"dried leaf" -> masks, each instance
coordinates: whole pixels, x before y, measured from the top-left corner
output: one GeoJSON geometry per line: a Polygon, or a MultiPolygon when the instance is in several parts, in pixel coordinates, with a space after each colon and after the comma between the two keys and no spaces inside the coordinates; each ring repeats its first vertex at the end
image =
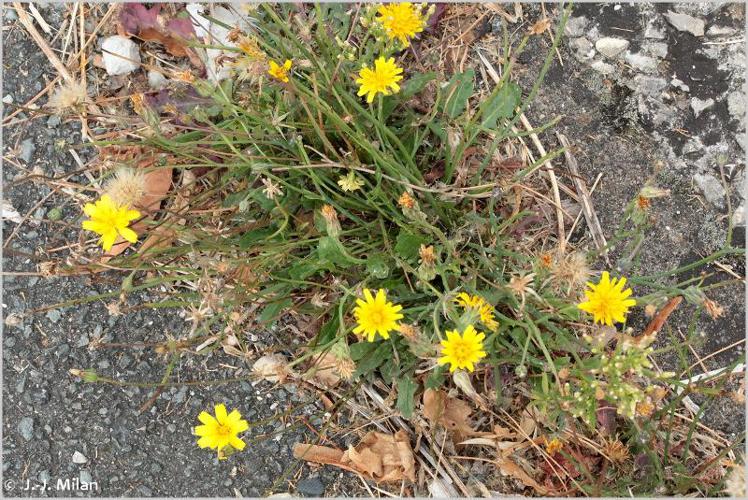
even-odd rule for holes
{"type": "Polygon", "coordinates": [[[150,9],[138,3],[128,3],[123,6],[119,18],[119,31],[126,36],[136,36],[145,41],[150,41],[161,43],[170,54],[177,57],[187,56],[195,66],[202,67],[202,63],[195,52],[185,43],[190,39],[195,37],[195,32],[191,21],[188,17],[184,18],[174,18],[166,20],[160,13],[161,5],[156,5],[150,9]]]}
{"type": "Polygon", "coordinates": [[[530,34],[535,35],[539,35],[543,33],[549,29],[551,25],[551,20],[545,17],[539,20],[535,23],[533,25],[530,29],[530,34]]]}
{"type": "Polygon", "coordinates": [[[511,460],[507,458],[500,458],[497,464],[502,474],[507,475],[519,480],[526,486],[532,487],[538,493],[544,496],[549,494],[549,490],[545,487],[541,485],[526,473],[521,467],[511,460]]]}
{"type": "Polygon", "coordinates": [[[344,452],[333,448],[300,443],[294,444],[293,453],[295,458],[317,463],[332,465],[359,473],[378,482],[399,482],[405,479],[415,482],[415,458],[407,434],[403,431],[399,431],[393,435],[376,432],[369,432],[355,448],[351,447],[344,452]]]}
{"type": "Polygon", "coordinates": [[[472,427],[469,422],[469,417],[472,412],[470,405],[462,400],[448,397],[444,392],[439,390],[427,389],[423,394],[424,417],[433,425],[439,424],[454,434],[454,438],[456,442],[463,441],[466,436],[472,436],[479,434],[472,427]]]}
{"type": "Polygon", "coordinates": [[[311,375],[313,379],[319,382],[323,385],[331,388],[336,386],[340,383],[341,378],[334,369],[337,364],[337,359],[335,355],[328,351],[321,355],[314,358],[311,375]]]}
{"type": "Polygon", "coordinates": [[[280,354],[264,355],[255,362],[252,369],[255,376],[261,379],[274,383],[278,382],[283,383],[291,373],[286,358],[280,354]]]}

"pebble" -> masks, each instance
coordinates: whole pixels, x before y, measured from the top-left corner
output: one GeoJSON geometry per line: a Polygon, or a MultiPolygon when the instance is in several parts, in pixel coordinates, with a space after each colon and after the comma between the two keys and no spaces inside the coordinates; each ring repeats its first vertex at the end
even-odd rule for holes
{"type": "Polygon", "coordinates": [[[704,32],[705,24],[704,20],[685,14],[669,11],[665,15],[666,18],[671,25],[678,30],[684,32],[688,32],[698,37],[704,36],[704,32]]]}
{"type": "Polygon", "coordinates": [[[584,37],[574,38],[570,40],[570,47],[575,51],[575,55],[582,60],[594,58],[595,51],[592,43],[584,37]]]}
{"type": "Polygon", "coordinates": [[[79,474],[79,479],[81,484],[93,483],[93,478],[91,474],[88,470],[81,470],[79,474]]]}
{"type": "Polygon", "coordinates": [[[61,121],[60,117],[56,115],[52,114],[48,119],[47,122],[47,126],[50,128],[54,128],[60,125],[61,121]]]}
{"type": "Polygon", "coordinates": [[[667,81],[663,78],[644,75],[636,75],[634,78],[636,89],[641,94],[653,96],[659,95],[667,86],[667,81]]]}
{"type": "Polygon", "coordinates": [[[49,310],[46,314],[46,317],[53,323],[54,323],[58,322],[61,318],[62,314],[61,313],[58,309],[51,309],[53,310],[49,310]]]}
{"type": "Polygon", "coordinates": [[[161,72],[153,70],[148,71],[148,82],[150,87],[155,90],[160,90],[167,85],[168,81],[161,72]]]}
{"type": "Polygon", "coordinates": [[[138,45],[128,38],[117,35],[106,38],[102,43],[102,48],[103,52],[102,56],[104,65],[107,72],[110,76],[129,74],[139,68],[141,64],[139,49],[138,45]]]}
{"type": "Polygon", "coordinates": [[[712,174],[707,173],[705,174],[694,174],[693,179],[702,194],[707,201],[716,207],[721,209],[724,208],[725,202],[725,190],[721,182],[712,174]]]}
{"type": "Polygon", "coordinates": [[[615,70],[615,67],[610,64],[600,60],[599,60],[592,63],[591,66],[592,69],[604,75],[612,74],[615,70]]]}
{"type": "Polygon", "coordinates": [[[649,56],[644,55],[640,53],[636,53],[626,52],[625,57],[626,62],[634,68],[640,71],[645,72],[654,72],[657,68],[657,61],[653,58],[649,56]]]}
{"type": "Polygon", "coordinates": [[[708,37],[709,36],[716,36],[714,37],[723,36],[728,36],[736,34],[736,30],[730,27],[724,26],[712,25],[714,26],[710,26],[706,33],[708,37]]]}
{"type": "Polygon", "coordinates": [[[690,91],[690,87],[681,80],[676,77],[673,77],[670,83],[675,87],[685,92],[689,92],[690,91]]]}
{"type": "Polygon", "coordinates": [[[30,162],[35,151],[36,147],[32,139],[28,138],[21,142],[20,149],[19,158],[26,163],[30,162]]]}
{"type": "Polygon", "coordinates": [[[595,44],[596,50],[608,58],[614,58],[629,47],[630,43],[629,41],[621,38],[606,37],[598,40],[595,44]]]}
{"type": "Polygon", "coordinates": [[[662,40],[666,38],[666,31],[653,23],[647,25],[644,33],[644,37],[650,39],[662,40]]]}
{"type": "Polygon", "coordinates": [[[589,21],[585,16],[581,16],[579,17],[575,17],[569,18],[565,26],[565,32],[567,36],[572,37],[579,37],[585,34],[585,30],[587,25],[589,21]]]}
{"type": "Polygon", "coordinates": [[[690,105],[694,113],[695,117],[699,117],[702,112],[712,107],[715,103],[714,99],[710,98],[705,100],[700,99],[696,97],[692,97],[690,101],[690,105]]]}
{"type": "Polygon", "coordinates": [[[83,464],[87,463],[88,459],[80,452],[76,450],[72,455],[72,459],[73,463],[78,464],[83,464]]]}
{"type": "Polygon", "coordinates": [[[20,420],[18,427],[18,430],[22,437],[27,441],[29,441],[33,438],[34,422],[33,418],[29,417],[25,417],[20,420]]]}
{"type": "Polygon", "coordinates": [[[653,42],[644,46],[643,49],[646,52],[658,58],[663,59],[667,57],[668,49],[668,45],[663,42],[653,42]]]}
{"type": "Polygon", "coordinates": [[[746,226],[745,219],[745,201],[741,201],[740,205],[738,207],[733,214],[731,218],[732,224],[735,226],[746,226]]]}
{"type": "Polygon", "coordinates": [[[735,91],[728,94],[727,100],[728,110],[732,118],[739,121],[743,123],[745,119],[745,115],[746,111],[744,94],[740,91],[735,91]]]}
{"type": "Polygon", "coordinates": [[[315,497],[321,497],[325,491],[325,487],[321,480],[317,477],[313,477],[299,481],[296,486],[299,493],[306,496],[315,497]]]}

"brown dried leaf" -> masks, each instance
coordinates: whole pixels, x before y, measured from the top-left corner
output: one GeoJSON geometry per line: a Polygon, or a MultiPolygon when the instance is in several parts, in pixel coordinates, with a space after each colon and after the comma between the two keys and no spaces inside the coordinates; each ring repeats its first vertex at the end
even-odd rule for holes
{"type": "Polygon", "coordinates": [[[294,444],[293,453],[295,458],[317,463],[332,465],[361,474],[368,478],[378,482],[399,482],[405,479],[415,483],[415,458],[407,434],[402,430],[392,435],[372,431],[367,434],[355,448],[351,447],[344,452],[333,448],[300,443],[294,444]]]}
{"type": "Polygon", "coordinates": [[[456,442],[462,442],[465,437],[480,434],[473,429],[469,422],[469,419],[472,409],[468,403],[458,399],[448,397],[443,391],[428,389],[424,392],[423,398],[424,412],[425,418],[433,425],[440,424],[454,434],[454,438],[456,442]]]}
{"type": "Polygon", "coordinates": [[[544,496],[549,494],[549,490],[545,487],[541,485],[526,473],[521,467],[511,460],[507,458],[499,458],[497,464],[502,474],[507,475],[519,480],[526,486],[531,487],[538,493],[544,496]]]}
{"type": "Polygon", "coordinates": [[[315,357],[312,368],[312,378],[324,385],[331,388],[336,386],[340,383],[341,378],[336,372],[335,367],[337,364],[337,359],[335,355],[328,351],[321,355],[315,357]]]}
{"type": "Polygon", "coordinates": [[[550,19],[544,17],[544,18],[539,20],[535,23],[533,25],[530,29],[530,34],[537,35],[541,34],[549,29],[551,25],[550,19]]]}

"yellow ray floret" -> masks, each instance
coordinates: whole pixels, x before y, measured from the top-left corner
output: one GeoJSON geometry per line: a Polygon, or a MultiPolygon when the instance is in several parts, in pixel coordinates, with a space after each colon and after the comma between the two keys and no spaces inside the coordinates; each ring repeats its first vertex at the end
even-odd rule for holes
{"type": "Polygon", "coordinates": [[[229,445],[234,449],[240,451],[244,449],[247,444],[237,436],[249,428],[248,422],[242,419],[239,411],[235,409],[231,413],[227,413],[226,407],[222,404],[215,405],[215,417],[204,411],[199,414],[198,418],[203,425],[195,426],[195,434],[201,438],[196,443],[202,448],[216,449],[219,453],[219,458],[222,458],[221,451],[229,445]]]}
{"type": "Polygon", "coordinates": [[[456,303],[465,309],[471,309],[477,311],[479,315],[482,324],[492,331],[496,331],[499,325],[494,316],[494,308],[480,296],[476,295],[471,295],[462,291],[455,299],[456,303]]]}
{"type": "Polygon", "coordinates": [[[90,219],[82,222],[83,229],[98,233],[101,237],[99,242],[105,251],[110,251],[118,236],[120,236],[131,243],[137,242],[137,233],[128,227],[130,222],[139,218],[141,213],[136,210],[131,210],[126,206],[121,206],[116,204],[109,195],[104,195],[93,204],[89,203],[85,204],[83,211],[90,219]]]}
{"type": "Polygon", "coordinates": [[[450,364],[450,373],[458,369],[466,369],[470,372],[474,372],[474,365],[487,355],[483,348],[483,342],[485,335],[481,332],[477,332],[473,326],[469,325],[461,335],[458,331],[446,331],[447,340],[441,341],[442,350],[441,352],[442,356],[438,360],[438,365],[450,364]]]}
{"type": "Polygon", "coordinates": [[[635,306],[636,300],[627,298],[632,294],[632,290],[624,288],[627,281],[624,277],[611,279],[608,272],[604,271],[598,284],[587,283],[588,290],[585,291],[586,301],[578,304],[578,308],[593,315],[594,322],[611,326],[615,323],[625,321],[629,308],[635,306]]]}
{"type": "Polygon", "coordinates": [[[393,304],[392,302],[387,301],[386,292],[380,288],[377,293],[375,298],[369,289],[363,289],[364,300],[358,298],[353,312],[358,324],[353,331],[356,335],[366,335],[369,342],[373,342],[377,334],[386,339],[390,337],[388,333],[399,328],[398,321],[404,317],[400,312],[403,306],[393,304]]]}
{"type": "Polygon", "coordinates": [[[426,25],[426,17],[422,12],[422,8],[406,1],[402,3],[393,3],[381,5],[377,11],[376,21],[380,23],[384,30],[390,40],[397,39],[406,47],[409,45],[409,39],[414,37],[418,33],[422,32],[426,25]]]}
{"type": "Polygon", "coordinates": [[[360,71],[359,77],[356,81],[360,86],[357,96],[366,95],[368,104],[372,102],[377,93],[388,95],[399,92],[400,88],[397,82],[403,79],[402,75],[403,69],[397,66],[394,58],[385,59],[384,57],[379,57],[375,62],[373,70],[364,65],[360,71]]]}
{"type": "Polygon", "coordinates": [[[269,65],[268,74],[269,74],[278,80],[288,84],[289,79],[288,75],[292,65],[292,61],[287,59],[282,66],[272,60],[269,61],[269,65]]]}

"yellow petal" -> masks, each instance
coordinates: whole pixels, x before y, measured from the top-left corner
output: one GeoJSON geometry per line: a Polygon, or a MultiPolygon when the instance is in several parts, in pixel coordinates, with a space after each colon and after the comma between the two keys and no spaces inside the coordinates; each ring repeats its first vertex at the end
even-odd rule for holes
{"type": "Polygon", "coordinates": [[[217,420],[219,424],[223,425],[226,421],[227,417],[227,412],[226,408],[224,404],[219,404],[215,406],[215,410],[216,420],[217,420]]]}
{"type": "Polygon", "coordinates": [[[218,423],[214,417],[208,413],[204,411],[203,411],[198,415],[198,419],[204,424],[210,426],[214,426],[218,425],[218,423]]]}

